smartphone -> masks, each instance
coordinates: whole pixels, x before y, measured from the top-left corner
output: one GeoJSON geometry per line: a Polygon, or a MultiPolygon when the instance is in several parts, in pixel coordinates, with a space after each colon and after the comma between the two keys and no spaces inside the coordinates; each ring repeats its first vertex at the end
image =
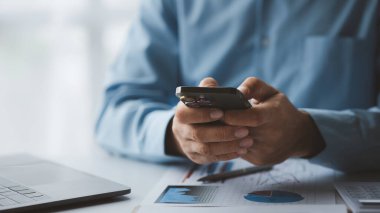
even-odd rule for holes
{"type": "Polygon", "coordinates": [[[225,110],[232,110],[247,109],[252,107],[248,100],[244,96],[238,89],[230,87],[195,87],[181,86],[176,88],[176,95],[186,106],[194,108],[217,108],[225,110]]]}

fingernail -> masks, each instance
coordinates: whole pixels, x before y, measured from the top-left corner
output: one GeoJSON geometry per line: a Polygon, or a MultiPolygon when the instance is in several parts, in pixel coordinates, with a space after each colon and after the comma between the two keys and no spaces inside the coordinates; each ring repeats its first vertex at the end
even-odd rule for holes
{"type": "Polygon", "coordinates": [[[213,119],[218,119],[223,117],[223,111],[219,110],[213,110],[212,112],[211,110],[210,117],[213,119]]]}
{"type": "Polygon", "coordinates": [[[245,149],[239,149],[238,152],[238,154],[243,155],[247,153],[247,150],[245,149]]]}
{"type": "Polygon", "coordinates": [[[253,144],[253,140],[251,138],[247,138],[245,139],[240,142],[240,147],[247,148],[251,147],[253,144]]]}
{"type": "Polygon", "coordinates": [[[241,92],[245,95],[247,95],[249,91],[249,89],[245,86],[240,86],[239,85],[238,90],[240,90],[240,92],[241,92]]]}
{"type": "Polygon", "coordinates": [[[248,135],[249,133],[248,129],[246,128],[242,128],[235,130],[235,131],[234,135],[238,138],[242,138],[248,135]]]}

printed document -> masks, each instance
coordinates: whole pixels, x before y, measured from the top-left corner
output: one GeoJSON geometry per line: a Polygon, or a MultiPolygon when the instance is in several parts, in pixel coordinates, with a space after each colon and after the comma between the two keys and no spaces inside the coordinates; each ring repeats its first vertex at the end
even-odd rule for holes
{"type": "Polygon", "coordinates": [[[248,206],[226,207],[181,207],[155,206],[149,205],[151,206],[143,206],[137,207],[133,213],[180,213],[195,213],[193,212],[202,213],[229,213],[233,212],[244,213],[280,213],[321,213],[319,212],[328,213],[347,213],[346,205],[289,205],[267,206],[248,206]]]}
{"type": "Polygon", "coordinates": [[[272,170],[212,183],[205,184],[196,180],[207,175],[220,173],[252,166],[248,162],[241,160],[228,161],[199,166],[194,165],[185,167],[174,167],[168,171],[142,203],[144,205],[171,206],[242,206],[259,205],[263,206],[267,205],[320,204],[335,204],[335,192],[333,184],[336,174],[334,170],[309,163],[307,160],[299,159],[290,159],[280,164],[275,166],[272,170]]]}

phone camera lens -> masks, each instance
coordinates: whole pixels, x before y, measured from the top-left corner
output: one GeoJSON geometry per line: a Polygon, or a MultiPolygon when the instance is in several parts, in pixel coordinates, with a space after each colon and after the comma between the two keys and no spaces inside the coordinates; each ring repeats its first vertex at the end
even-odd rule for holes
{"type": "Polygon", "coordinates": [[[211,105],[211,101],[210,100],[203,97],[202,97],[198,99],[198,103],[202,106],[210,106],[211,105]]]}
{"type": "Polygon", "coordinates": [[[197,108],[201,107],[199,103],[197,102],[185,102],[185,106],[186,105],[190,107],[197,108]]]}

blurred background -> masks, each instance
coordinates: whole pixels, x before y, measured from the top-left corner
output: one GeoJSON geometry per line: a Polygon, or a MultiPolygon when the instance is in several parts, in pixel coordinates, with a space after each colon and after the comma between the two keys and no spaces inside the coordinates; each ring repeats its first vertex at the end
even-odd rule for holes
{"type": "Polygon", "coordinates": [[[65,150],[81,155],[91,152],[88,148],[88,143],[94,143],[94,127],[97,114],[100,107],[105,73],[115,59],[126,39],[127,33],[131,20],[138,10],[138,0],[77,0],[73,1],[61,0],[0,0],[0,150],[0,154],[12,152],[22,152],[26,151],[36,153],[43,151],[50,156],[65,150]]]}

